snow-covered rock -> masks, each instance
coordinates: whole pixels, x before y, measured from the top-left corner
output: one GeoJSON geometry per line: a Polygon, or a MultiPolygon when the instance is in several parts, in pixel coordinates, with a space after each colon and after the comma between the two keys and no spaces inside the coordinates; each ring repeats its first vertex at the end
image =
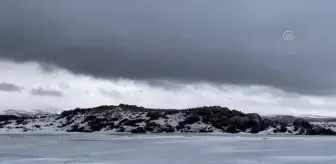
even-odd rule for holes
{"type": "Polygon", "coordinates": [[[77,108],[73,110],[65,111],[59,114],[54,114],[37,112],[36,114],[11,111],[7,111],[5,115],[0,115],[0,132],[56,132],[95,132],[99,131],[116,132],[143,133],[158,133],[163,132],[167,133],[176,132],[194,132],[201,133],[208,132],[247,133],[261,133],[272,134],[276,133],[291,134],[333,135],[336,132],[319,125],[313,125],[302,119],[297,119],[290,123],[277,120],[273,120],[266,118],[261,118],[257,113],[249,114],[245,114],[239,111],[217,106],[203,107],[181,110],[153,109],[149,109],[132,105],[126,105],[122,104],[118,106],[101,106],[93,108],[83,109],[77,108]]]}

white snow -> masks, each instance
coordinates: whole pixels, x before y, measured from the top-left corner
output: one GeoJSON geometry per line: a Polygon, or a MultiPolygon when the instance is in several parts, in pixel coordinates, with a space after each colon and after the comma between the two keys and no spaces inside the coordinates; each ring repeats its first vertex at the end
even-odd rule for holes
{"type": "Polygon", "coordinates": [[[150,122],[154,122],[160,125],[166,125],[177,126],[179,122],[184,121],[185,117],[182,113],[177,113],[175,114],[169,115],[165,115],[169,118],[167,119],[160,118],[158,119],[150,122]]]}
{"type": "Polygon", "coordinates": [[[43,110],[33,110],[31,111],[21,110],[7,109],[9,110],[4,110],[0,112],[0,115],[7,115],[22,116],[31,116],[42,115],[46,115],[55,114],[55,112],[47,112],[43,110]]]}
{"type": "Polygon", "coordinates": [[[317,125],[325,128],[330,129],[334,131],[336,131],[336,122],[310,122],[310,124],[317,125]]]}

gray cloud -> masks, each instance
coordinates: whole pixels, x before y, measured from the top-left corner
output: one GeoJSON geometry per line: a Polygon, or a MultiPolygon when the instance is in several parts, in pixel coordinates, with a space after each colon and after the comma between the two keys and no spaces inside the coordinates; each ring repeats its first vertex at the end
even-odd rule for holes
{"type": "Polygon", "coordinates": [[[99,91],[102,95],[107,96],[113,98],[120,98],[124,97],[124,95],[118,91],[117,90],[113,90],[109,89],[108,90],[104,89],[99,89],[99,91]]]}
{"type": "Polygon", "coordinates": [[[40,88],[35,88],[31,90],[31,94],[33,95],[40,96],[49,96],[62,97],[63,95],[63,93],[61,91],[57,90],[47,89],[39,87],[40,88]]]}
{"type": "Polygon", "coordinates": [[[272,86],[286,91],[304,94],[323,95],[335,94],[336,82],[334,61],[336,61],[334,41],[336,37],[336,24],[333,20],[336,13],[334,1],[321,2],[317,1],[269,1],[263,0],[239,2],[189,0],[184,2],[176,1],[114,1],[46,1],[29,1],[25,2],[7,1],[0,6],[0,58],[21,62],[26,61],[36,61],[44,64],[43,68],[50,70],[49,64],[64,68],[76,73],[105,78],[123,77],[132,79],[149,80],[166,79],[185,83],[204,81],[221,84],[251,85],[252,84],[272,86]],[[292,30],[296,35],[295,41],[285,42],[282,38],[283,31],[292,30]]]}
{"type": "Polygon", "coordinates": [[[185,85],[183,83],[174,81],[158,80],[151,80],[147,81],[147,84],[154,87],[157,87],[168,90],[176,90],[183,89],[184,86],[185,88],[185,85]]]}
{"type": "Polygon", "coordinates": [[[0,82],[0,91],[7,92],[20,92],[22,91],[23,87],[13,84],[9,83],[2,82],[1,84],[0,82]]]}

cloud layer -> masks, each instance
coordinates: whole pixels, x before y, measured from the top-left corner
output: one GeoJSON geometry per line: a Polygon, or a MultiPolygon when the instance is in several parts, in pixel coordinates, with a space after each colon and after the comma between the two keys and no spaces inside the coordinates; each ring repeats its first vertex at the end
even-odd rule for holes
{"type": "Polygon", "coordinates": [[[0,7],[0,58],[22,62],[35,61],[44,64],[45,71],[51,71],[53,65],[66,69],[74,73],[103,78],[122,78],[151,81],[160,80],[171,80],[186,83],[209,82],[217,85],[226,84],[245,85],[260,85],[271,86],[289,92],[313,95],[335,95],[336,82],[335,47],[332,43],[336,37],[336,24],[333,20],[336,13],[334,1],[327,1],[323,3],[316,1],[267,1],[263,0],[239,2],[188,0],[183,2],[179,1],[117,1],[61,1],[27,1],[23,2],[5,1],[0,7]],[[285,42],[282,37],[283,31],[292,30],[296,34],[295,41],[285,42]]]}
{"type": "Polygon", "coordinates": [[[16,86],[18,85],[3,82],[1,83],[0,84],[0,91],[7,92],[20,92],[23,88],[24,87],[16,86]]]}
{"type": "Polygon", "coordinates": [[[64,95],[61,92],[61,91],[49,89],[39,88],[35,88],[31,90],[31,94],[33,95],[40,96],[53,96],[60,97],[64,95]]]}
{"type": "Polygon", "coordinates": [[[36,63],[31,63],[19,64],[0,61],[0,74],[3,75],[2,80],[8,83],[16,84],[27,88],[20,93],[12,92],[0,92],[0,110],[10,109],[31,110],[36,109],[58,111],[80,107],[90,107],[102,105],[116,105],[120,103],[134,104],[147,107],[158,108],[173,108],[178,109],[199,106],[204,106],[219,105],[241,110],[245,112],[257,112],[261,114],[303,114],[332,115],[336,116],[335,107],[336,109],[336,96],[307,96],[299,94],[286,92],[272,87],[253,85],[246,86],[232,85],[215,85],[202,82],[190,84],[186,84],[180,83],[176,84],[159,81],[152,82],[124,79],[104,80],[82,75],[73,74],[63,69],[57,69],[52,72],[45,73],[36,63]],[[31,95],[33,89],[39,96],[31,95]]]}

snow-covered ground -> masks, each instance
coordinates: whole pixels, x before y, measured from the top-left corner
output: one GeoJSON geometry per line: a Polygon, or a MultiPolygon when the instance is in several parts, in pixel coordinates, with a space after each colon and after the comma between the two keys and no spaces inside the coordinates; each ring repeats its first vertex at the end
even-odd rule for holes
{"type": "Polygon", "coordinates": [[[330,129],[334,131],[336,131],[336,122],[310,122],[310,124],[315,125],[316,125],[326,128],[330,129]]]}
{"type": "Polygon", "coordinates": [[[295,164],[299,163],[312,164],[335,163],[336,159],[336,148],[334,144],[336,140],[334,137],[317,137],[278,135],[266,136],[268,135],[259,135],[241,134],[237,135],[227,134],[160,134],[133,135],[119,134],[105,134],[93,133],[91,134],[52,134],[48,135],[36,134],[4,134],[0,135],[0,164],[62,164],[66,163],[79,164],[87,163],[100,164],[295,164]]]}

